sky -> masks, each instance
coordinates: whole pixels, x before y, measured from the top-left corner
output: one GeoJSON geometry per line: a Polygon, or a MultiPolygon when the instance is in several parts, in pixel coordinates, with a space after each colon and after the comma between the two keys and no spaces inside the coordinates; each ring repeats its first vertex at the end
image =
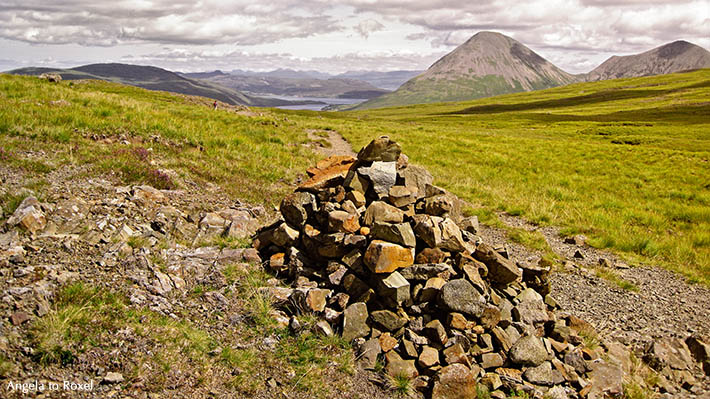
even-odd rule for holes
{"type": "Polygon", "coordinates": [[[511,36],[569,73],[588,72],[612,55],[635,54],[677,40],[685,40],[710,49],[710,0],[530,0],[526,1],[492,0],[463,1],[435,0],[271,0],[267,1],[187,0],[0,0],[0,70],[29,66],[68,67],[100,62],[118,62],[157,66],[172,70],[188,72],[237,69],[263,71],[284,68],[340,73],[350,70],[422,70],[479,31],[495,31],[511,36]]]}

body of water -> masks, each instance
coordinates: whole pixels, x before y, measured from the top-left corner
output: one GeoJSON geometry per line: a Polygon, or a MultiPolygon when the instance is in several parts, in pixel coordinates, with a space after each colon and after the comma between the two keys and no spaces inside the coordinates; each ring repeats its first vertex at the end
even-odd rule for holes
{"type": "Polygon", "coordinates": [[[272,98],[277,98],[292,101],[317,101],[325,104],[308,104],[284,106],[276,107],[281,109],[300,110],[312,110],[319,111],[329,105],[335,105],[354,104],[366,101],[365,99],[356,99],[334,98],[306,97],[277,96],[276,96],[269,96],[272,98]]]}

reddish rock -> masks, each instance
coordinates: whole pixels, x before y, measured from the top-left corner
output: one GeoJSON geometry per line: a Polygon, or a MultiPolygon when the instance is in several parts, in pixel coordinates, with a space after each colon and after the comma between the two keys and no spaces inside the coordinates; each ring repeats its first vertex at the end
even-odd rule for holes
{"type": "Polygon", "coordinates": [[[443,263],[447,256],[447,253],[443,251],[439,248],[425,248],[417,255],[415,260],[417,264],[434,264],[443,263]]]}
{"type": "Polygon", "coordinates": [[[30,318],[29,314],[25,312],[21,311],[17,311],[10,316],[10,320],[13,325],[17,326],[22,324],[28,321],[30,318]]]}
{"type": "Polygon", "coordinates": [[[471,323],[467,320],[463,314],[455,312],[451,312],[448,317],[448,324],[450,328],[455,329],[461,330],[465,330],[469,328],[471,323]]]}
{"type": "Polygon", "coordinates": [[[423,346],[421,353],[418,358],[418,363],[421,367],[425,368],[429,368],[435,366],[439,364],[439,351],[429,346],[423,346]]]}
{"type": "Polygon", "coordinates": [[[379,338],[379,343],[381,348],[383,352],[388,352],[395,348],[397,346],[398,342],[394,337],[392,337],[390,333],[387,332],[382,334],[379,338]]]}
{"type": "Polygon", "coordinates": [[[339,180],[344,179],[355,160],[352,156],[332,156],[319,162],[316,167],[311,169],[310,172],[312,175],[310,179],[300,185],[298,189],[306,191],[317,191],[321,189],[337,183],[339,180]]]}
{"type": "Polygon", "coordinates": [[[514,263],[508,259],[505,258],[488,245],[484,243],[480,244],[472,256],[483,263],[488,267],[488,275],[491,280],[497,283],[504,284],[508,284],[522,277],[522,273],[514,263]]]}
{"type": "Polygon", "coordinates": [[[404,377],[412,379],[419,375],[413,359],[407,360],[402,359],[396,351],[391,351],[386,354],[387,363],[386,370],[387,374],[393,377],[404,377]]]}

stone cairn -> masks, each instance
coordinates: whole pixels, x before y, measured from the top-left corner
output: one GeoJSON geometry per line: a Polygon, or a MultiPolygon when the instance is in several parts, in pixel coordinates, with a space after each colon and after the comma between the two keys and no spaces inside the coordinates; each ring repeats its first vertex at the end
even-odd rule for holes
{"type": "Polygon", "coordinates": [[[331,156],[307,171],[310,178],[280,202],[281,220],[258,231],[253,244],[272,272],[292,284],[292,288],[262,287],[282,308],[273,315],[284,326],[300,329],[298,319],[285,313],[313,312],[323,318],[315,325],[316,332],[328,335],[338,333],[353,344],[364,369],[380,369],[392,378],[409,378],[414,395],[437,398],[475,398],[480,389],[487,389],[493,397],[506,397],[506,393],[523,391],[532,397],[569,398],[617,397],[622,393],[621,372],[601,359],[601,350],[583,346],[584,337],[594,335],[588,323],[557,311],[547,283],[548,265],[518,266],[508,259],[506,249],[490,247],[477,236],[478,218],[461,216],[459,199],[432,184],[432,177],[424,168],[409,164],[399,145],[383,135],[362,149],[356,159],[349,156],[331,156]]]}

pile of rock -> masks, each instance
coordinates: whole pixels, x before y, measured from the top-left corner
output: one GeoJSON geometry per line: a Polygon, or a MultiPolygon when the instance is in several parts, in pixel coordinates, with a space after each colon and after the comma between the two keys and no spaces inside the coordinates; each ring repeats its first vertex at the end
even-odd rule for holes
{"type": "Polygon", "coordinates": [[[421,167],[410,165],[398,144],[384,136],[364,147],[355,158],[333,155],[307,171],[311,178],[280,202],[281,220],[260,230],[253,243],[276,276],[289,281],[293,288],[264,287],[284,308],[274,316],[294,329],[299,320],[284,313],[315,312],[324,318],[315,328],[322,334],[340,333],[345,340],[354,341],[364,368],[375,369],[382,365],[389,376],[408,378],[418,393],[435,398],[469,398],[485,385],[494,397],[506,397],[504,392],[519,391],[556,398],[579,397],[597,398],[622,394],[622,374],[619,366],[601,360],[601,351],[583,344],[595,335],[590,325],[570,315],[555,312],[556,302],[550,297],[547,279],[549,265],[517,265],[508,259],[506,248],[492,248],[477,236],[478,222],[475,217],[462,217],[458,198],[432,184],[432,176],[421,167]]]}

